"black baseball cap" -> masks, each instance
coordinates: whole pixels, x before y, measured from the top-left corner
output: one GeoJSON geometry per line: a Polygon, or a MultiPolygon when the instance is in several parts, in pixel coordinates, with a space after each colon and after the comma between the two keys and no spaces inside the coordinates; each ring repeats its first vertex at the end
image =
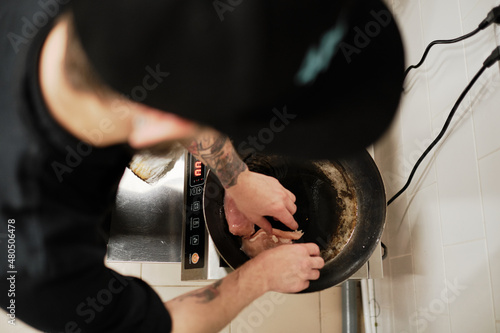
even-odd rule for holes
{"type": "Polygon", "coordinates": [[[295,1],[273,0],[166,0],[73,0],[72,7],[77,32],[90,61],[103,80],[112,88],[138,102],[214,127],[231,138],[238,152],[245,154],[253,151],[282,154],[305,158],[333,158],[363,149],[380,137],[390,124],[398,106],[402,87],[404,67],[404,53],[400,35],[395,20],[385,5],[380,0],[305,0],[295,1]]]}

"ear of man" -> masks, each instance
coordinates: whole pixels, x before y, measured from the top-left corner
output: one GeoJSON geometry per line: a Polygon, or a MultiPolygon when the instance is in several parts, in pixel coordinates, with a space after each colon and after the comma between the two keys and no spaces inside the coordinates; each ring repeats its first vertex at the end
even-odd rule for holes
{"type": "MultiPolygon", "coordinates": [[[[131,146],[135,148],[143,148],[163,142],[184,139],[194,134],[197,125],[185,119],[170,113],[151,108],[141,104],[130,101],[127,104],[132,116],[132,126],[126,126],[131,129],[128,137],[128,141],[131,146]]],[[[68,21],[68,35],[64,66],[66,76],[72,87],[76,90],[93,94],[103,101],[112,101],[120,97],[118,93],[114,91],[103,82],[90,63],[76,33],[72,13],[67,11],[60,19],[68,21]]]]}

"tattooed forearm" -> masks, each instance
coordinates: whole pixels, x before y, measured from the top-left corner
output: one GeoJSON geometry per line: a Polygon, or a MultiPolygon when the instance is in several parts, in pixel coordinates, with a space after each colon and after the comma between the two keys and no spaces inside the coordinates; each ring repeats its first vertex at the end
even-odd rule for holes
{"type": "Polygon", "coordinates": [[[177,300],[181,302],[189,298],[196,298],[198,303],[200,303],[205,304],[210,302],[216,298],[220,295],[220,291],[218,289],[222,283],[223,279],[219,280],[213,284],[200,290],[195,291],[179,297],[177,300]]]}
{"type": "Polygon", "coordinates": [[[187,145],[187,149],[197,158],[210,168],[218,177],[222,184],[226,189],[232,186],[236,185],[239,174],[247,169],[247,165],[243,162],[234,149],[229,138],[213,130],[205,130],[202,134],[198,136],[187,145]]]}
{"type": "Polygon", "coordinates": [[[219,167],[216,172],[219,179],[223,185],[226,189],[232,186],[236,185],[239,174],[248,169],[246,164],[244,163],[233,149],[231,149],[226,160],[219,160],[219,167]]]}
{"type": "Polygon", "coordinates": [[[194,155],[209,155],[214,152],[222,151],[228,139],[227,137],[215,131],[206,129],[196,137],[192,139],[187,149],[194,155]]]}

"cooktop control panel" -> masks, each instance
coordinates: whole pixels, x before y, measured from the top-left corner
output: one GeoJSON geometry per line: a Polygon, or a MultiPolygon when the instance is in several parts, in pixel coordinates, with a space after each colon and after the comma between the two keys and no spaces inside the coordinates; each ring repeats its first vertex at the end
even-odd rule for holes
{"type": "Polygon", "coordinates": [[[203,212],[203,187],[205,183],[207,170],[203,163],[190,154],[188,154],[186,162],[185,214],[184,239],[184,252],[183,263],[184,269],[199,269],[205,267],[205,249],[207,234],[203,212]]]}

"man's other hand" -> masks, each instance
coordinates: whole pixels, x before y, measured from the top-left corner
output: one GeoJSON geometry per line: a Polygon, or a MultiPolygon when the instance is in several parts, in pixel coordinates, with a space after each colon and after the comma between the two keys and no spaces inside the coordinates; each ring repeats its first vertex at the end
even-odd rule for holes
{"type": "MultiPolygon", "coordinates": [[[[270,216],[281,222],[292,230],[296,230],[298,225],[293,216],[297,209],[295,202],[296,198],[294,194],[282,186],[278,180],[272,177],[247,170],[239,174],[236,184],[226,190],[226,195],[230,196],[239,212],[252,223],[257,225],[268,233],[272,234],[272,226],[264,216],[270,216]]],[[[230,225],[232,221],[227,221],[230,225]]]]}
{"type": "Polygon", "coordinates": [[[294,293],[299,292],[309,287],[310,280],[317,280],[320,275],[319,270],[324,267],[324,261],[320,256],[320,249],[315,243],[306,243],[304,244],[295,244],[283,245],[263,252],[255,258],[251,260],[251,269],[255,269],[257,274],[263,277],[268,291],[273,291],[287,293],[294,293]]]}

